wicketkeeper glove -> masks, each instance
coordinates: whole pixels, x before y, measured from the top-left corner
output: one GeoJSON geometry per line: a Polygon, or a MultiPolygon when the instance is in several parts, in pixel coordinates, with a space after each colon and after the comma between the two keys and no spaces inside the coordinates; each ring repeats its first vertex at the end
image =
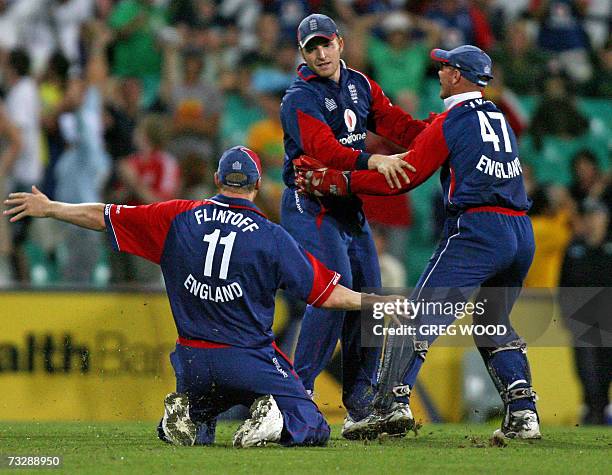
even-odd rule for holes
{"type": "Polygon", "coordinates": [[[346,196],[350,194],[350,172],[344,172],[328,168],[323,164],[317,160],[305,155],[303,155],[293,160],[296,185],[301,192],[311,194],[318,197],[331,195],[334,196],[346,196]]]}

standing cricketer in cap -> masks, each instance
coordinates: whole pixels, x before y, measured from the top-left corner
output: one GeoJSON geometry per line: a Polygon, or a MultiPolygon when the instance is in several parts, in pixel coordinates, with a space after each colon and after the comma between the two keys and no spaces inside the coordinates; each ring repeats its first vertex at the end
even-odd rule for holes
{"type": "MultiPolygon", "coordinates": [[[[297,179],[302,189],[317,195],[349,195],[353,193],[388,195],[405,192],[421,184],[439,168],[447,217],[444,235],[417,284],[413,299],[439,299],[441,293],[445,301],[464,304],[480,288],[476,301],[485,303],[483,315],[474,314],[474,323],[502,325],[504,331],[487,338],[474,337],[476,344],[505,405],[506,413],[498,437],[540,438],[539,424],[525,344],[509,323],[509,315],[532,261],[535,247],[531,223],[526,214],[531,204],[525,191],[515,134],[495,104],[482,98],[482,91],[491,78],[492,63],[488,55],[476,47],[465,45],[449,51],[434,49],[430,57],[439,64],[440,94],[446,108],[414,142],[406,158],[417,170],[409,173],[411,181],[400,188],[390,187],[384,178],[372,171],[339,172],[335,170],[302,168],[297,179]]],[[[364,437],[372,437],[382,432],[403,433],[415,424],[406,404],[429,347],[437,337],[428,331],[432,325],[445,327],[455,321],[455,316],[416,314],[416,337],[388,337],[380,370],[379,389],[373,404],[375,412],[357,424],[354,431],[364,437]],[[402,414],[392,410],[395,404],[405,405],[407,411],[402,414]]]]}
{"type": "MultiPolygon", "coordinates": [[[[387,156],[365,152],[365,143],[368,130],[391,140],[407,149],[416,136],[428,126],[425,122],[416,120],[389,101],[378,84],[359,71],[349,68],[340,58],[345,44],[334,21],[325,15],[313,14],[301,20],[297,34],[299,50],[305,62],[298,67],[298,76],[283,98],[281,109],[281,119],[284,131],[285,160],[283,178],[286,185],[281,204],[281,224],[295,239],[324,263],[342,274],[342,284],[355,289],[380,286],[380,270],[370,228],[357,197],[314,197],[299,193],[294,182],[294,160],[307,155],[324,166],[341,170],[370,170],[388,183],[388,187],[399,189],[402,181],[408,181],[406,170],[413,170],[408,162],[401,160],[405,154],[387,156]]],[[[342,347],[343,402],[348,412],[342,432],[343,437],[351,438],[351,425],[367,415],[375,384],[375,375],[380,353],[378,348],[362,348],[360,340],[360,317],[358,313],[333,312],[309,306],[305,312],[295,355],[295,367],[307,390],[313,392],[315,379],[329,361],[340,338],[342,347]]]]}
{"type": "Polygon", "coordinates": [[[329,438],[330,428],[298,378],[289,360],[275,345],[272,327],[276,291],[280,288],[316,307],[356,310],[360,308],[362,295],[338,284],[340,277],[307,252],[281,227],[269,221],[253,203],[261,182],[261,166],[258,156],[247,148],[239,146],[227,150],[221,158],[215,178],[220,194],[200,201],[175,200],[140,206],[129,206],[97,203],[71,204],[51,201],[33,186],[32,193],[12,193],[4,203],[10,207],[3,215],[12,215],[11,223],[26,217],[49,217],[96,231],[106,231],[114,250],[135,254],[160,265],[178,334],[176,348],[170,357],[177,378],[177,392],[169,394],[165,400],[165,413],[158,429],[161,439],[178,445],[211,444],[214,440],[217,415],[237,404],[251,406],[251,417],[240,426],[233,438],[234,447],[246,447],[274,442],[284,445],[324,445],[329,438]]]}

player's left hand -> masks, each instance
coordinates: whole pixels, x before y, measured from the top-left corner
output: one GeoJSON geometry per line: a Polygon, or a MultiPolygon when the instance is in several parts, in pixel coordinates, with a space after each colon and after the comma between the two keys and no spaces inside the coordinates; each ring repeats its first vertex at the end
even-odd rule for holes
{"type": "Polygon", "coordinates": [[[413,172],[417,171],[411,164],[404,160],[409,152],[402,153],[393,155],[386,155],[374,154],[369,158],[368,165],[369,169],[375,169],[380,173],[384,175],[390,188],[402,188],[400,177],[406,184],[410,184],[410,180],[406,172],[406,170],[413,172]]]}
{"type": "Polygon", "coordinates": [[[5,206],[11,207],[3,212],[4,216],[15,215],[10,218],[10,222],[16,222],[28,216],[35,217],[47,217],[51,202],[48,197],[39,190],[36,186],[32,186],[32,193],[22,192],[11,193],[4,202],[5,206]]]}
{"type": "Polygon", "coordinates": [[[304,169],[296,171],[296,185],[301,192],[311,194],[318,197],[327,196],[346,196],[350,194],[348,172],[342,172],[338,170],[325,168],[321,169],[311,170],[304,169]]]}
{"type": "Polygon", "coordinates": [[[350,194],[348,174],[341,171],[328,168],[324,164],[317,160],[306,155],[302,155],[293,161],[295,176],[295,182],[300,192],[314,195],[319,197],[328,195],[339,196],[345,196],[350,194]]]}

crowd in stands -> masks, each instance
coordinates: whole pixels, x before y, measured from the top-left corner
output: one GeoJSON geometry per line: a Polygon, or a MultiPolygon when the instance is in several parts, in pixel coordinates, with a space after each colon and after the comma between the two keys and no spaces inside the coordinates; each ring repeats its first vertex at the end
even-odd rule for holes
{"type": "MultiPolygon", "coordinates": [[[[527,286],[557,287],[568,249],[580,242],[612,252],[609,232],[597,243],[591,241],[590,214],[601,213],[609,230],[612,205],[610,170],[612,110],[612,45],[610,31],[611,0],[171,0],[0,0],[0,194],[37,187],[54,199],[71,202],[117,202],[139,204],[174,198],[196,199],[215,193],[212,177],[221,151],[239,143],[255,150],[263,160],[263,186],[257,202],[270,218],[278,222],[284,144],[278,109],[284,92],[293,80],[300,60],[295,34],[299,21],[310,12],[326,13],[337,20],[346,42],[344,60],[377,80],[393,102],[419,118],[442,110],[437,77],[428,55],[432,47],[452,48],[465,43],[478,45],[493,57],[495,79],[484,93],[501,107],[519,138],[524,176],[534,203],[532,213],[538,249],[527,286]]],[[[161,284],[157,269],[138,259],[111,254],[103,235],[37,220],[16,225],[0,222],[0,286],[62,284],[161,284]]],[[[413,284],[433,249],[441,222],[439,186],[435,179],[406,196],[364,199],[366,212],[375,225],[385,284],[413,284]]],[[[383,153],[399,151],[395,145],[369,133],[368,149],[383,153]]]]}

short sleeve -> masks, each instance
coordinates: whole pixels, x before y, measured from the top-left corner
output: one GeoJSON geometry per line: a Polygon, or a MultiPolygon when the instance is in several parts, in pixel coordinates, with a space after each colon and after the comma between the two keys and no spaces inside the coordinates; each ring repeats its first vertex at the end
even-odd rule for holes
{"type": "Polygon", "coordinates": [[[320,306],[326,301],[341,278],[340,274],[329,269],[312,255],[304,249],[281,227],[275,228],[278,251],[277,256],[279,287],[285,290],[292,295],[314,306],[320,306]]]}
{"type": "Polygon", "coordinates": [[[159,264],[168,232],[175,217],[179,214],[197,206],[197,202],[181,200],[174,200],[154,204],[139,206],[134,206],[107,204],[104,213],[107,234],[114,250],[134,254],[159,264]]]}

